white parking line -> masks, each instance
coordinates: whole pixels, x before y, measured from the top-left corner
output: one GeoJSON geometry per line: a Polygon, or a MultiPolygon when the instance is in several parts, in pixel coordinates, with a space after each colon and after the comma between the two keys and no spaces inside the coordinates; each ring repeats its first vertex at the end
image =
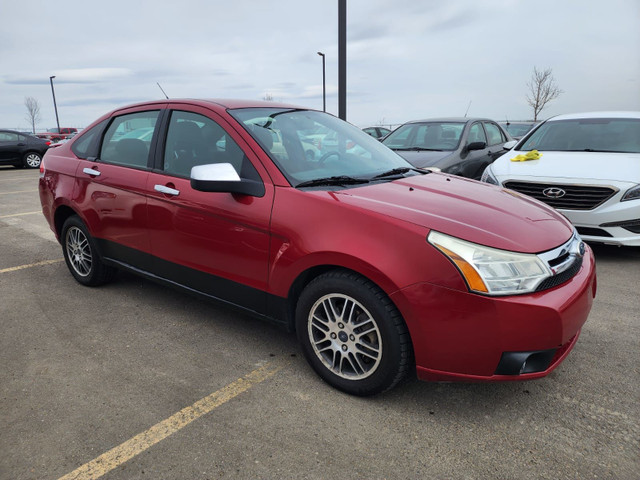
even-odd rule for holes
{"type": "Polygon", "coordinates": [[[39,211],[34,211],[32,212],[27,212],[14,214],[0,215],[0,219],[12,217],[15,217],[28,215],[39,214],[43,212],[39,211]]]}

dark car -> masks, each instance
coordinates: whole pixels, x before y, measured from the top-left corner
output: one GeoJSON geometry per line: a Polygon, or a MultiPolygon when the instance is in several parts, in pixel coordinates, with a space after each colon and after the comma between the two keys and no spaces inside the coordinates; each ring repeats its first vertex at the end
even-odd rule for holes
{"type": "Polygon", "coordinates": [[[364,132],[377,139],[381,139],[387,135],[391,132],[391,130],[384,127],[376,126],[374,127],[368,127],[363,129],[364,132]]]}
{"type": "Polygon", "coordinates": [[[506,145],[512,138],[497,123],[491,120],[478,118],[441,118],[413,121],[403,124],[382,140],[383,144],[395,151],[417,168],[436,167],[444,172],[474,179],[480,179],[484,169],[496,159],[514,146],[516,142],[506,145]]]}
{"type": "Polygon", "coordinates": [[[588,315],[596,289],[594,256],[565,218],[546,205],[495,186],[412,167],[408,162],[356,127],[325,113],[273,102],[173,99],[133,105],[108,113],[70,141],[47,152],[40,172],[39,193],[44,215],[60,243],[70,272],[81,285],[97,286],[111,280],[116,269],[124,269],[157,282],[235,306],[296,331],[306,358],[323,380],[340,389],[360,396],[384,391],[415,372],[420,379],[487,382],[540,378],[551,372],[569,354],[588,315]],[[321,157],[307,155],[305,144],[311,132],[319,132],[336,142],[321,157]]]}
{"type": "Polygon", "coordinates": [[[43,140],[34,136],[11,130],[0,130],[0,165],[10,164],[18,168],[38,168],[46,151],[51,143],[50,141],[43,140]]]}
{"type": "Polygon", "coordinates": [[[537,122],[526,122],[518,121],[510,122],[500,122],[500,125],[510,134],[513,139],[519,140],[526,134],[535,126],[539,123],[537,122]]]}

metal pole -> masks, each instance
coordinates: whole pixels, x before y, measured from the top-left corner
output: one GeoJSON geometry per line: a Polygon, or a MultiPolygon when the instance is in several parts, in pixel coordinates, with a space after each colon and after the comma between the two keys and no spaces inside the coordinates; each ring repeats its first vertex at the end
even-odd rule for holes
{"type": "Polygon", "coordinates": [[[338,104],[338,114],[339,118],[346,121],[346,96],[347,92],[346,69],[347,66],[346,55],[347,50],[346,45],[346,15],[347,11],[346,4],[346,0],[338,0],[338,37],[339,35],[338,44],[339,55],[338,64],[338,104]]]}
{"type": "Polygon", "coordinates": [[[60,127],[56,102],[55,93],[54,91],[53,80],[56,76],[50,76],[50,81],[53,99],[57,125],[58,131],[59,134],[60,132],[60,127]]]}
{"type": "Polygon", "coordinates": [[[326,112],[326,80],[325,59],[325,54],[321,52],[317,52],[318,55],[322,57],[322,62],[323,84],[323,112],[326,112]]]}

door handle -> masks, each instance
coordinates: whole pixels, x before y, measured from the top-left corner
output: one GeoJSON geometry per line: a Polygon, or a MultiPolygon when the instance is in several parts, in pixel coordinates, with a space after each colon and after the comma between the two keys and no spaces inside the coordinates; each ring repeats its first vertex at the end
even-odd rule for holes
{"type": "Polygon", "coordinates": [[[102,175],[100,174],[102,173],[97,170],[90,168],[84,168],[83,171],[83,173],[96,177],[102,175]]]}
{"type": "Polygon", "coordinates": [[[165,194],[175,196],[179,195],[180,191],[176,189],[168,187],[164,185],[154,185],[154,190],[165,194]]]}

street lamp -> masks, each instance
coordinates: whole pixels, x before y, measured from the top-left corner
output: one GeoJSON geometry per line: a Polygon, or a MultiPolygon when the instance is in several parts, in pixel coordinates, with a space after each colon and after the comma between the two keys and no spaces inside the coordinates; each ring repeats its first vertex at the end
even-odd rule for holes
{"type": "Polygon", "coordinates": [[[322,57],[322,61],[323,83],[323,111],[326,112],[326,81],[325,60],[325,54],[321,52],[317,52],[318,55],[322,57]]]}
{"type": "Polygon", "coordinates": [[[50,81],[53,99],[57,125],[58,131],[59,134],[60,132],[60,127],[56,102],[54,88],[53,84],[53,80],[56,76],[50,76],[50,81]]]}

